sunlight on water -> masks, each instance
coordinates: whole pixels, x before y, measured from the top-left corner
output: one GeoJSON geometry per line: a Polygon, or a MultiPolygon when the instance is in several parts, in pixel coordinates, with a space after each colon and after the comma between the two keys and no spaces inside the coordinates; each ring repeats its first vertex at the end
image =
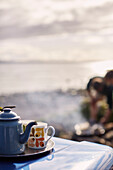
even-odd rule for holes
{"type": "Polygon", "coordinates": [[[103,76],[106,74],[106,70],[113,69],[113,60],[109,61],[99,62],[88,62],[68,63],[44,63],[39,63],[17,64],[19,63],[13,64],[14,63],[6,64],[0,64],[0,75],[1,81],[0,85],[1,93],[7,93],[24,92],[45,91],[49,91],[59,89],[63,89],[61,90],[65,91],[69,89],[85,89],[88,82],[91,77],[96,76],[103,76]],[[10,73],[9,75],[9,71],[10,69],[10,73]]]}
{"type": "Polygon", "coordinates": [[[90,67],[91,67],[92,72],[94,72],[94,73],[102,76],[106,74],[107,71],[113,69],[113,60],[111,60],[107,61],[97,62],[91,63],[90,67]]]}

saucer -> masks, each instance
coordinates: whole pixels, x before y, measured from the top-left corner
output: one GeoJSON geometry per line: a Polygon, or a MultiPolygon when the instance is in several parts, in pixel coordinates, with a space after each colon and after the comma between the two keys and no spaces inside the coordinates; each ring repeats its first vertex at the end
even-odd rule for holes
{"type": "Polygon", "coordinates": [[[38,150],[40,149],[34,149],[28,148],[27,144],[25,147],[25,149],[24,153],[20,154],[12,155],[0,155],[0,161],[1,159],[4,160],[9,160],[9,161],[11,160],[16,161],[14,160],[18,161],[16,160],[23,160],[21,161],[26,160],[39,158],[43,156],[45,156],[50,153],[51,153],[55,145],[54,141],[50,140],[49,140],[46,147],[43,149],[38,150]]]}

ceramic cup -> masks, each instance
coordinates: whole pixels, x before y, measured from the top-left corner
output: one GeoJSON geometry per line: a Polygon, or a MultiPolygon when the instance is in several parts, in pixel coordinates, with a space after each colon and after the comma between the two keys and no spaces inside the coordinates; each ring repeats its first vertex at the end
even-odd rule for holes
{"type": "Polygon", "coordinates": [[[28,140],[28,146],[29,148],[38,149],[42,149],[46,147],[49,140],[54,136],[55,132],[55,130],[53,126],[48,126],[47,123],[39,122],[37,122],[37,125],[34,125],[31,130],[30,136],[28,140]],[[52,134],[49,136],[48,135],[48,130],[51,129],[52,134]]]}

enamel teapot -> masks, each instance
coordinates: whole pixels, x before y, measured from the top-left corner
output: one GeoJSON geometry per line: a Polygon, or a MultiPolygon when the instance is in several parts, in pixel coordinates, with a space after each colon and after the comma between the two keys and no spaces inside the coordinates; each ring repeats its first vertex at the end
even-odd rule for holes
{"type": "Polygon", "coordinates": [[[14,112],[11,109],[15,107],[16,106],[7,106],[3,108],[2,107],[0,114],[0,154],[3,155],[20,154],[24,152],[25,148],[25,144],[27,141],[29,137],[31,128],[32,126],[37,124],[36,121],[33,121],[28,124],[24,133],[23,132],[23,127],[22,122],[19,116],[14,112]]]}

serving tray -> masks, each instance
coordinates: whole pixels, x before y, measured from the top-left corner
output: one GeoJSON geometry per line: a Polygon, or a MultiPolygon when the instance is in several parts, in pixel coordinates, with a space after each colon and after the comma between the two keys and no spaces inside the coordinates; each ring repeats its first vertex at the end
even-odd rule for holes
{"type": "Polygon", "coordinates": [[[27,145],[26,145],[24,153],[20,154],[12,155],[0,155],[0,160],[15,161],[23,161],[28,160],[26,161],[33,159],[39,158],[43,156],[45,156],[53,151],[54,145],[55,145],[54,141],[50,140],[49,140],[47,144],[46,148],[38,150],[39,149],[32,149],[27,147],[27,145]]]}

